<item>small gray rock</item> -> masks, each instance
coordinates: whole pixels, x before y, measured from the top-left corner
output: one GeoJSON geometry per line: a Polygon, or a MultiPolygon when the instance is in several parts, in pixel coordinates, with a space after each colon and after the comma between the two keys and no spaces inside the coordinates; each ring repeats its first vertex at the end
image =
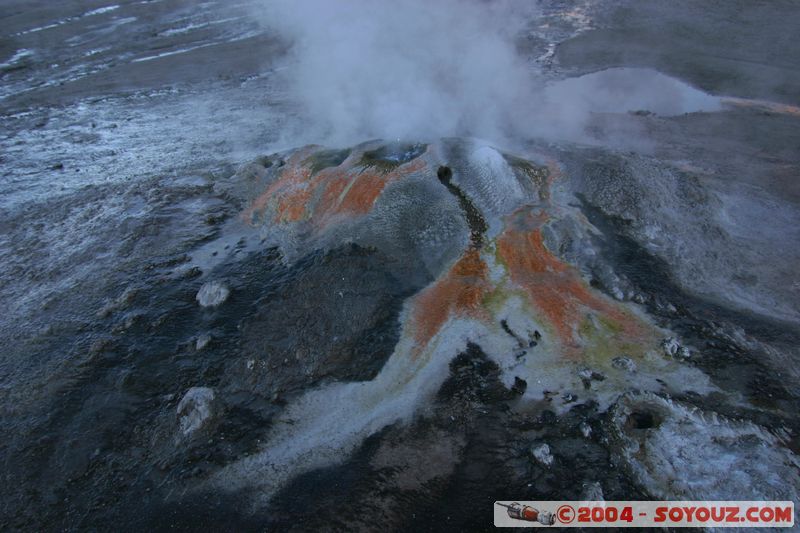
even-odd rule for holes
{"type": "Polygon", "coordinates": [[[180,430],[183,435],[187,436],[195,432],[204,426],[211,420],[215,413],[215,402],[216,396],[213,389],[206,387],[192,387],[185,394],[177,406],[177,411],[180,430]]]}
{"type": "Polygon", "coordinates": [[[612,359],[612,367],[620,370],[624,370],[631,373],[635,372],[637,368],[636,364],[630,357],[624,356],[618,356],[612,359]]]}
{"type": "Polygon", "coordinates": [[[196,340],[196,346],[195,344],[196,351],[200,351],[204,349],[210,343],[212,339],[211,335],[204,333],[199,336],[196,340]]]}
{"type": "Polygon", "coordinates": [[[604,501],[604,495],[601,484],[595,481],[596,482],[585,482],[583,485],[581,495],[580,497],[581,501],[604,501]]]}
{"type": "Polygon", "coordinates": [[[531,453],[535,460],[542,464],[546,466],[551,466],[554,460],[554,458],[551,452],[548,444],[544,443],[538,445],[534,445],[531,449],[531,453]]]}
{"type": "Polygon", "coordinates": [[[681,345],[677,339],[673,337],[671,337],[662,341],[662,347],[666,355],[677,358],[686,359],[691,357],[691,351],[686,347],[681,345]]]}
{"type": "Polygon", "coordinates": [[[673,337],[670,337],[663,340],[661,344],[663,350],[665,354],[671,357],[675,356],[678,352],[681,346],[677,339],[673,337]]]}
{"type": "Polygon", "coordinates": [[[601,373],[591,369],[587,367],[582,367],[578,370],[577,374],[585,384],[594,381],[601,381],[605,380],[605,376],[601,373]]]}
{"type": "Polygon", "coordinates": [[[196,299],[202,307],[213,307],[221,304],[226,301],[230,293],[230,291],[226,285],[218,281],[212,281],[206,283],[201,287],[196,296],[196,299]]]}

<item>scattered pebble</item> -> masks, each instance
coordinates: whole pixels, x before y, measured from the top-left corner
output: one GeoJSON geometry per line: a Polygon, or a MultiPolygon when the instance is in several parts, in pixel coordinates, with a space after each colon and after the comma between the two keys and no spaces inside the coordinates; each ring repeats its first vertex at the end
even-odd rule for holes
{"type": "Polygon", "coordinates": [[[673,337],[670,337],[663,340],[661,345],[664,352],[667,356],[681,358],[685,359],[691,357],[691,351],[686,347],[681,345],[677,339],[673,337]]]}
{"type": "Polygon", "coordinates": [[[619,356],[612,359],[612,367],[620,370],[624,370],[632,373],[636,371],[637,369],[636,363],[629,357],[625,356],[619,356]]]}
{"type": "Polygon", "coordinates": [[[592,482],[584,482],[582,490],[580,500],[585,502],[592,501],[604,501],[604,494],[601,486],[599,482],[596,481],[592,482]]]}
{"type": "Polygon", "coordinates": [[[592,381],[603,381],[607,378],[603,374],[585,367],[580,369],[577,373],[583,384],[585,389],[590,389],[592,381]]]}
{"type": "Polygon", "coordinates": [[[554,457],[551,453],[549,445],[545,443],[538,445],[534,445],[531,449],[531,453],[536,461],[546,466],[551,466],[554,461],[554,457]]]}
{"type": "Polygon", "coordinates": [[[196,345],[195,347],[197,351],[201,351],[210,343],[212,339],[211,335],[206,333],[200,335],[196,340],[196,345]]]}
{"type": "Polygon", "coordinates": [[[212,417],[214,413],[214,405],[216,396],[213,389],[206,387],[192,387],[186,393],[177,406],[177,411],[180,429],[183,435],[188,436],[206,425],[212,417]]]}
{"type": "Polygon", "coordinates": [[[230,291],[226,285],[218,281],[212,281],[206,283],[201,287],[196,296],[196,299],[202,307],[210,307],[217,306],[226,301],[230,293],[230,291]]]}
{"type": "Polygon", "coordinates": [[[663,340],[661,344],[663,350],[666,355],[671,356],[675,356],[680,348],[680,345],[677,339],[673,337],[670,337],[663,340]]]}
{"type": "Polygon", "coordinates": [[[202,275],[202,271],[199,267],[195,266],[184,271],[180,274],[181,278],[186,279],[192,279],[198,277],[202,275]]]}
{"type": "Polygon", "coordinates": [[[604,375],[589,368],[584,367],[578,371],[578,375],[581,379],[590,380],[602,381],[606,378],[604,375]]]}
{"type": "Polygon", "coordinates": [[[512,393],[516,395],[523,395],[527,389],[527,382],[523,379],[517,376],[515,376],[514,380],[514,384],[511,389],[512,393]]]}

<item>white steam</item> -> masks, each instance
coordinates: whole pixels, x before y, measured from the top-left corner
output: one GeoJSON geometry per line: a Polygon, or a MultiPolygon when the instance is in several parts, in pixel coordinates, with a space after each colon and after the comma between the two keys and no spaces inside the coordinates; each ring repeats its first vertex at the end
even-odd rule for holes
{"type": "Polygon", "coordinates": [[[521,112],[530,109],[534,70],[517,54],[513,39],[524,23],[533,16],[531,2],[489,2],[478,0],[262,0],[259,12],[273,31],[278,31],[293,43],[288,74],[292,95],[299,100],[306,127],[313,127],[315,136],[326,141],[341,144],[372,138],[428,138],[456,135],[470,135],[496,139],[515,134],[525,124],[521,112]]]}
{"type": "Polygon", "coordinates": [[[291,45],[286,69],[279,70],[300,120],[287,124],[280,144],[290,146],[308,143],[348,145],[371,139],[431,140],[451,136],[473,136],[509,146],[533,137],[618,145],[643,144],[638,123],[627,123],[618,131],[607,125],[598,137],[598,128],[587,134],[595,114],[647,110],[666,115],[718,108],[717,100],[679,81],[646,69],[615,69],[570,79],[546,82],[534,61],[518,53],[520,37],[540,23],[532,0],[254,0],[254,12],[272,32],[278,33],[291,45]]]}

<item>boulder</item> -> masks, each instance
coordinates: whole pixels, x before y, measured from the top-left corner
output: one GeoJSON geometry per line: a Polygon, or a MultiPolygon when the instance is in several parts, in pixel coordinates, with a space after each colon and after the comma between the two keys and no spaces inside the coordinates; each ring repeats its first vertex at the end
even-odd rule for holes
{"type": "Polygon", "coordinates": [[[215,391],[211,388],[205,387],[192,387],[185,394],[177,406],[177,412],[180,431],[183,436],[189,436],[207,425],[214,417],[217,411],[215,391]]]}
{"type": "Polygon", "coordinates": [[[196,296],[196,299],[202,307],[214,307],[219,305],[226,301],[229,296],[230,292],[229,288],[224,284],[218,281],[212,281],[206,283],[201,287],[196,296]]]}

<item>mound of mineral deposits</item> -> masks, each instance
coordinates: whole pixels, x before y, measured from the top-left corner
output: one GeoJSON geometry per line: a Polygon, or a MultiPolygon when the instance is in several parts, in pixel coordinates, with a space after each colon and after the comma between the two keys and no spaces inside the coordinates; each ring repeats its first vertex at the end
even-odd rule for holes
{"type": "MultiPolygon", "coordinates": [[[[235,410],[243,403],[266,420],[255,443],[186,483],[186,493],[222,501],[237,493],[245,514],[277,513],[324,478],[342,476],[391,522],[405,498],[427,498],[472,469],[498,467],[520,490],[554,494],[585,485],[613,494],[645,493],[664,498],[726,499],[750,490],[752,498],[791,498],[799,486],[794,455],[785,447],[786,435],[748,422],[727,422],[712,410],[701,413],[667,398],[676,397],[733,414],[748,409],[739,394],[720,387],[718,360],[710,346],[734,346],[729,334],[698,316],[707,308],[671,270],[668,254],[659,262],[635,240],[636,234],[612,209],[654,201],[647,187],[701,187],[665,166],[652,168],[638,183],[607,184],[598,197],[598,182],[609,163],[570,159],[551,147],[516,155],[473,139],[447,139],[427,144],[371,142],[343,150],[313,146],[260,158],[214,184],[214,193],[240,211],[180,268],[187,273],[202,268],[204,277],[246,278],[240,256],[257,256],[267,249],[286,272],[284,281],[260,296],[234,336],[241,349],[226,362],[218,384],[226,403],[235,410]],[[771,448],[764,465],[723,484],[732,465],[750,465],[761,447],[771,448]],[[615,461],[625,468],[608,470],[606,461],[615,461]]],[[[489,475],[481,489],[467,482],[456,491],[487,498],[494,480],[502,487],[501,475],[489,475]]],[[[622,161],[627,166],[657,164],[632,158],[622,161]]]]}
{"type": "MultiPolygon", "coordinates": [[[[603,497],[609,499],[794,499],[800,487],[791,439],[797,429],[794,397],[777,371],[790,356],[793,328],[782,321],[796,310],[770,281],[744,284],[737,294],[717,291],[715,283],[737,268],[759,269],[729,246],[737,240],[736,224],[717,218],[721,193],[689,172],[653,158],[574,146],[539,144],[514,153],[477,139],[450,138],[426,143],[369,142],[343,150],[311,146],[260,157],[232,173],[174,185],[161,193],[169,199],[146,220],[159,221],[160,232],[134,226],[148,247],[132,257],[148,260],[142,276],[119,273],[110,295],[78,330],[51,335],[72,340],[87,355],[51,378],[67,395],[45,418],[29,417],[31,427],[84,438],[61,450],[58,463],[87,506],[114,501],[107,511],[97,510],[92,523],[111,524],[118,516],[135,517],[135,527],[194,527],[232,523],[256,527],[367,527],[376,520],[400,528],[430,527],[433,508],[447,508],[457,529],[496,499],[603,497]],[[741,310],[747,294],[775,302],[770,316],[741,310]]],[[[36,410],[20,402],[16,420],[36,410]]],[[[24,459],[15,472],[29,471],[24,459]]]]}

